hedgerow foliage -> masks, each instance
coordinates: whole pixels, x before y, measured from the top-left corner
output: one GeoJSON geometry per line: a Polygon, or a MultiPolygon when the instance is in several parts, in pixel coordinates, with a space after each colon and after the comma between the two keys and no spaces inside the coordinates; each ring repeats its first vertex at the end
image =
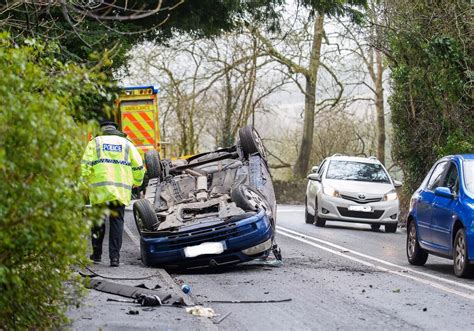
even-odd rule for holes
{"type": "Polygon", "coordinates": [[[65,282],[72,279],[71,266],[84,261],[88,230],[92,215],[85,215],[83,193],[79,180],[79,168],[86,130],[78,126],[73,118],[82,108],[84,94],[103,93],[103,88],[100,82],[104,77],[73,64],[61,63],[54,58],[58,49],[30,40],[18,45],[13,43],[6,34],[0,34],[0,181],[1,185],[0,214],[0,329],[47,329],[64,323],[63,311],[68,298],[65,282]]]}
{"type": "Polygon", "coordinates": [[[474,153],[474,113],[472,100],[473,94],[473,68],[474,50],[472,46],[472,9],[469,1],[453,1],[449,0],[435,1],[407,1],[388,1],[388,28],[386,29],[393,93],[390,99],[394,132],[394,155],[404,171],[407,190],[412,192],[420,183],[433,163],[440,157],[448,154],[467,153],[474,153]]]}

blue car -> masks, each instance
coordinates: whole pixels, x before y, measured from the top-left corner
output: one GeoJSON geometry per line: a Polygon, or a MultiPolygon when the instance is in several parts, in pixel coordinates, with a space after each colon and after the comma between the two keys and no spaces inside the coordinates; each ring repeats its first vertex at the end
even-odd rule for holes
{"type": "Polygon", "coordinates": [[[416,265],[425,265],[429,254],[445,257],[453,260],[455,274],[459,277],[467,277],[473,274],[474,250],[474,154],[446,156],[437,161],[412,197],[410,204],[410,210],[407,222],[407,237],[406,250],[409,263],[416,265]]]}
{"type": "Polygon", "coordinates": [[[159,154],[154,149],[145,154],[148,182],[146,186],[145,198],[136,201],[133,207],[135,220],[141,239],[141,256],[143,264],[151,266],[186,268],[195,268],[225,265],[248,261],[260,257],[267,257],[271,251],[280,260],[280,252],[275,242],[276,201],[264,147],[256,131],[250,127],[239,129],[239,139],[234,146],[196,155],[184,160],[160,160],[159,154]]]}

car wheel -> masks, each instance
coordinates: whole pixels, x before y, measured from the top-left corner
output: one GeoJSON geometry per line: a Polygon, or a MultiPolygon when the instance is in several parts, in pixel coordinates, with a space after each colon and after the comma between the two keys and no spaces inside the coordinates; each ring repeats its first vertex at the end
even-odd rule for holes
{"type": "Polygon", "coordinates": [[[380,224],[371,224],[371,229],[374,231],[378,231],[380,228],[380,224]]]}
{"type": "Polygon", "coordinates": [[[136,225],[139,232],[141,233],[142,229],[150,231],[156,231],[159,225],[159,222],[151,203],[145,199],[140,199],[134,203],[133,208],[133,212],[135,220],[136,225]]]}
{"type": "Polygon", "coordinates": [[[326,220],[318,216],[318,208],[317,199],[316,197],[315,204],[315,208],[314,222],[317,227],[325,227],[326,220]]]}
{"type": "Polygon", "coordinates": [[[454,245],[453,259],[454,265],[454,271],[456,276],[461,277],[467,277],[472,275],[473,271],[473,266],[469,264],[469,261],[467,251],[467,246],[466,237],[464,232],[464,228],[459,228],[455,236],[454,245]]]}
{"type": "Polygon", "coordinates": [[[147,151],[144,156],[146,168],[147,168],[147,174],[149,179],[157,178],[161,178],[162,170],[160,156],[158,152],[156,150],[152,149],[152,150],[147,151]]]}
{"type": "Polygon", "coordinates": [[[262,158],[267,159],[266,151],[262,141],[258,133],[255,129],[250,126],[246,126],[246,127],[239,129],[240,144],[245,158],[248,159],[249,155],[256,153],[259,153],[262,158]]]}
{"type": "Polygon", "coordinates": [[[391,223],[389,224],[385,224],[385,232],[390,233],[395,233],[397,230],[398,223],[391,223]]]}
{"type": "Polygon", "coordinates": [[[305,197],[305,223],[308,224],[313,224],[314,222],[314,216],[309,213],[307,207],[307,201],[305,197]]]}
{"type": "Polygon", "coordinates": [[[421,266],[426,263],[428,257],[428,253],[423,250],[420,246],[417,237],[416,227],[414,221],[412,221],[409,226],[407,233],[406,252],[409,263],[413,265],[421,266]]]}
{"type": "Polygon", "coordinates": [[[246,185],[239,185],[232,189],[231,195],[232,201],[236,203],[236,205],[244,210],[256,211],[263,208],[267,213],[267,215],[271,216],[272,211],[269,205],[263,195],[255,189],[250,187],[246,185]]]}

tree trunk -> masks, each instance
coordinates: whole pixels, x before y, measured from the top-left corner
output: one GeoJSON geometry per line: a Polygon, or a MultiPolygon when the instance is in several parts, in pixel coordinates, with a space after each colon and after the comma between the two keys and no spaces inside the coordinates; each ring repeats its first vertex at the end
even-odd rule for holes
{"type": "Polygon", "coordinates": [[[303,124],[303,135],[297,159],[294,168],[294,175],[298,178],[303,178],[308,174],[309,163],[313,145],[315,111],[317,78],[320,65],[320,55],[323,35],[324,33],[324,15],[321,11],[315,19],[310,62],[309,67],[309,75],[305,75],[306,84],[305,89],[305,104],[303,124]]]}
{"type": "Polygon", "coordinates": [[[234,138],[232,134],[232,126],[233,112],[234,114],[232,101],[233,97],[232,84],[230,77],[230,75],[226,67],[225,84],[225,111],[222,125],[221,140],[218,147],[221,148],[227,147],[232,145],[234,138]]]}
{"type": "Polygon", "coordinates": [[[385,143],[386,139],[385,128],[384,105],[383,73],[382,55],[380,51],[376,50],[375,53],[376,57],[377,73],[377,77],[375,83],[375,104],[377,120],[377,157],[379,161],[385,164],[385,143]]]}

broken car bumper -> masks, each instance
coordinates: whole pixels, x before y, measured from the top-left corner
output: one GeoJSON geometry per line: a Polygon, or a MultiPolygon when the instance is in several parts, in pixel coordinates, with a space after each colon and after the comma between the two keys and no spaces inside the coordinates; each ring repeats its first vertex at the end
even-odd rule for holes
{"type": "Polygon", "coordinates": [[[263,254],[268,242],[273,237],[273,229],[266,213],[262,210],[257,214],[248,218],[232,222],[223,222],[210,226],[204,226],[187,231],[183,230],[175,234],[169,234],[158,237],[141,237],[141,243],[142,259],[146,259],[147,265],[166,266],[192,267],[213,266],[245,262],[263,254]]]}

